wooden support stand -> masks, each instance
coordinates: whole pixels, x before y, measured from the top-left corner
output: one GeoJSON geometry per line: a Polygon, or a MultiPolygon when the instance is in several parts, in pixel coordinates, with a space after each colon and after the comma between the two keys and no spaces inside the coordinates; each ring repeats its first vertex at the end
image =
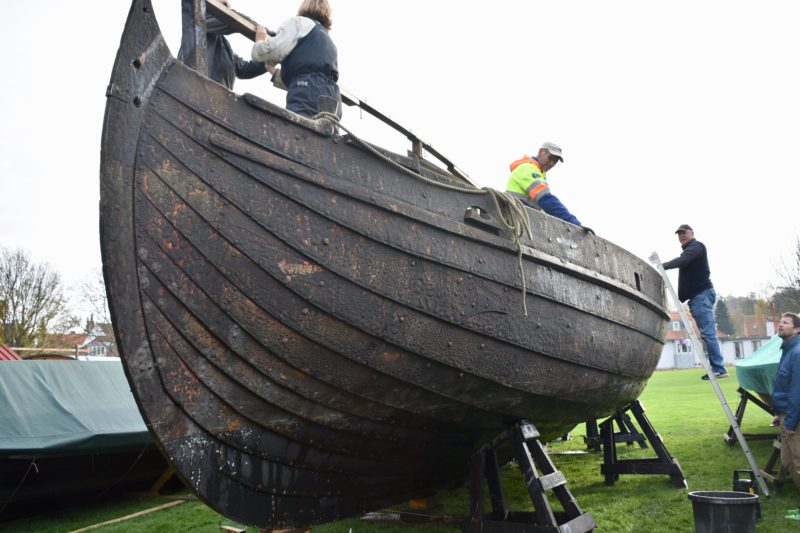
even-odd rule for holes
{"type": "MultiPolygon", "coordinates": [[[[640,402],[636,400],[620,412],[624,414],[627,410],[631,412],[641,428],[644,435],[657,455],[656,458],[618,460],[616,445],[618,441],[614,433],[613,425],[619,413],[609,418],[600,424],[600,429],[604,455],[604,462],[601,466],[601,472],[604,476],[606,485],[613,485],[618,478],[620,474],[668,474],[674,486],[681,488],[688,488],[687,484],[677,460],[670,455],[661,439],[645,415],[644,410],[640,402]]],[[[632,443],[629,439],[620,442],[632,443]]]]}
{"type": "Polygon", "coordinates": [[[773,442],[773,450],[765,466],[761,471],[763,477],[772,481],[776,493],[778,493],[785,482],[791,481],[789,474],[780,462],[781,445],[780,434],[773,442]]]}
{"type": "Polygon", "coordinates": [[[556,469],[540,441],[538,431],[529,421],[523,420],[513,425],[508,431],[483,447],[473,456],[471,468],[470,501],[470,514],[463,531],[467,533],[532,533],[562,531],[576,533],[592,532],[597,526],[591,514],[582,512],[566,486],[566,480],[562,473],[556,469]],[[500,467],[496,453],[496,447],[507,440],[510,442],[535,512],[516,512],[507,509],[500,478],[500,467]],[[552,491],[562,506],[564,512],[554,512],[548,499],[547,491],[552,491]],[[492,512],[485,512],[484,485],[488,486],[492,512]]]}
{"type": "MultiPolygon", "coordinates": [[[[741,427],[742,421],[747,403],[749,400],[774,417],[775,413],[771,407],[742,387],[736,389],[740,396],[740,401],[735,414],[736,423],[741,427]]],[[[768,434],[758,433],[760,434],[742,433],[746,439],[759,440],[775,439],[775,433],[768,434]]],[[[724,435],[724,439],[730,447],[737,441],[734,431],[732,424],[724,435]]]]}
{"type": "MultiPolygon", "coordinates": [[[[619,431],[614,433],[614,443],[620,443],[624,442],[629,446],[637,442],[641,448],[645,449],[648,447],[646,443],[646,437],[638,431],[627,413],[621,411],[616,413],[609,420],[613,419],[612,425],[615,421],[619,431]]],[[[584,437],[584,442],[589,450],[597,452],[601,451],[603,441],[598,429],[597,420],[590,420],[586,422],[586,434],[584,437]]]]}

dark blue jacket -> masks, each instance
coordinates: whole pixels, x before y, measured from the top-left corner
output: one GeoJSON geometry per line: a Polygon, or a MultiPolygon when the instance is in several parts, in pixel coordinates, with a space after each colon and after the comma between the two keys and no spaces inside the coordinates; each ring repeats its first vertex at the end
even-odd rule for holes
{"type": "Polygon", "coordinates": [[[696,239],[692,239],[683,246],[683,252],[679,257],[663,263],[664,270],[679,268],[678,296],[680,301],[684,302],[713,287],[710,277],[710,269],[708,261],[706,247],[696,239]]]}
{"type": "Polygon", "coordinates": [[[785,414],[784,427],[789,430],[795,430],[800,422],[800,336],[796,335],[783,343],[781,349],[782,353],[774,385],[772,397],[774,410],[778,413],[785,414]]]}
{"type": "Polygon", "coordinates": [[[544,195],[539,201],[539,206],[548,214],[559,218],[580,227],[581,223],[554,194],[549,193],[544,195]]]}
{"type": "Polygon", "coordinates": [[[281,78],[287,88],[291,88],[293,80],[300,75],[310,73],[316,73],[324,75],[333,83],[338,82],[338,55],[336,47],[326,30],[319,22],[315,21],[315,27],[297,43],[290,53],[281,62],[281,78]]]}
{"type": "MultiPolygon", "coordinates": [[[[244,59],[234,53],[230,44],[225,35],[233,33],[234,30],[221,21],[209,15],[206,20],[208,77],[232,90],[236,79],[250,79],[266,73],[266,66],[262,63],[244,59]]],[[[181,48],[178,54],[178,60],[183,60],[184,52],[181,48]]],[[[242,15],[250,20],[248,16],[242,15]]]]}

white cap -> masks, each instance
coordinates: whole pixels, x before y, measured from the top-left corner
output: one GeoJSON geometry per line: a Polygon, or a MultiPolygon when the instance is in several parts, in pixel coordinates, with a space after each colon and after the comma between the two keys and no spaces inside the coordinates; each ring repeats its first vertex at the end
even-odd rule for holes
{"type": "Polygon", "coordinates": [[[550,142],[544,142],[541,148],[546,151],[553,156],[557,158],[563,163],[564,159],[563,158],[562,151],[560,147],[554,143],[550,142]]]}

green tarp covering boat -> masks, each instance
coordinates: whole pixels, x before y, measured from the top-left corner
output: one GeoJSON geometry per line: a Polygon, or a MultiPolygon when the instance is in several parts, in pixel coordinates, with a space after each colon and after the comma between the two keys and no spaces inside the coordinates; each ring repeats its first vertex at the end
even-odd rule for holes
{"type": "Polygon", "coordinates": [[[43,360],[39,361],[7,361],[0,366],[0,455],[47,455],[130,447],[139,448],[153,442],[138,410],[120,362],[71,362],[43,360]]]}
{"type": "Polygon", "coordinates": [[[167,464],[156,447],[139,412],[120,362],[40,361],[4,361],[0,363],[0,530],[6,526],[2,523],[24,516],[46,512],[80,503],[93,502],[116,493],[151,489],[167,468],[167,464]]]}
{"type": "Polygon", "coordinates": [[[776,335],[765,344],[746,358],[735,363],[737,379],[741,387],[752,391],[772,395],[774,381],[781,355],[781,349],[782,339],[776,335]]]}

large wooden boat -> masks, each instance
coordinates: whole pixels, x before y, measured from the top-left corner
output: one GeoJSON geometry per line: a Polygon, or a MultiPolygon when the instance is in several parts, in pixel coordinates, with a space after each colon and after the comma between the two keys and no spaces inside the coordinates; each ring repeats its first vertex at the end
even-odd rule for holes
{"type": "Polygon", "coordinates": [[[657,365],[667,320],[662,279],[646,262],[598,236],[537,211],[525,209],[534,232],[517,244],[501,223],[493,197],[413,154],[373,153],[325,119],[309,120],[251,95],[237,95],[176,61],[162,38],[149,0],[134,0],[108,89],[101,164],[101,235],[105,277],[118,343],[135,397],[152,434],[183,480],[206,502],[225,516],[260,527],[289,527],[329,521],[430,494],[465,480],[473,452],[517,420],[530,419],[546,438],[557,436],[583,421],[608,415],[637,398],[657,365]]]}

